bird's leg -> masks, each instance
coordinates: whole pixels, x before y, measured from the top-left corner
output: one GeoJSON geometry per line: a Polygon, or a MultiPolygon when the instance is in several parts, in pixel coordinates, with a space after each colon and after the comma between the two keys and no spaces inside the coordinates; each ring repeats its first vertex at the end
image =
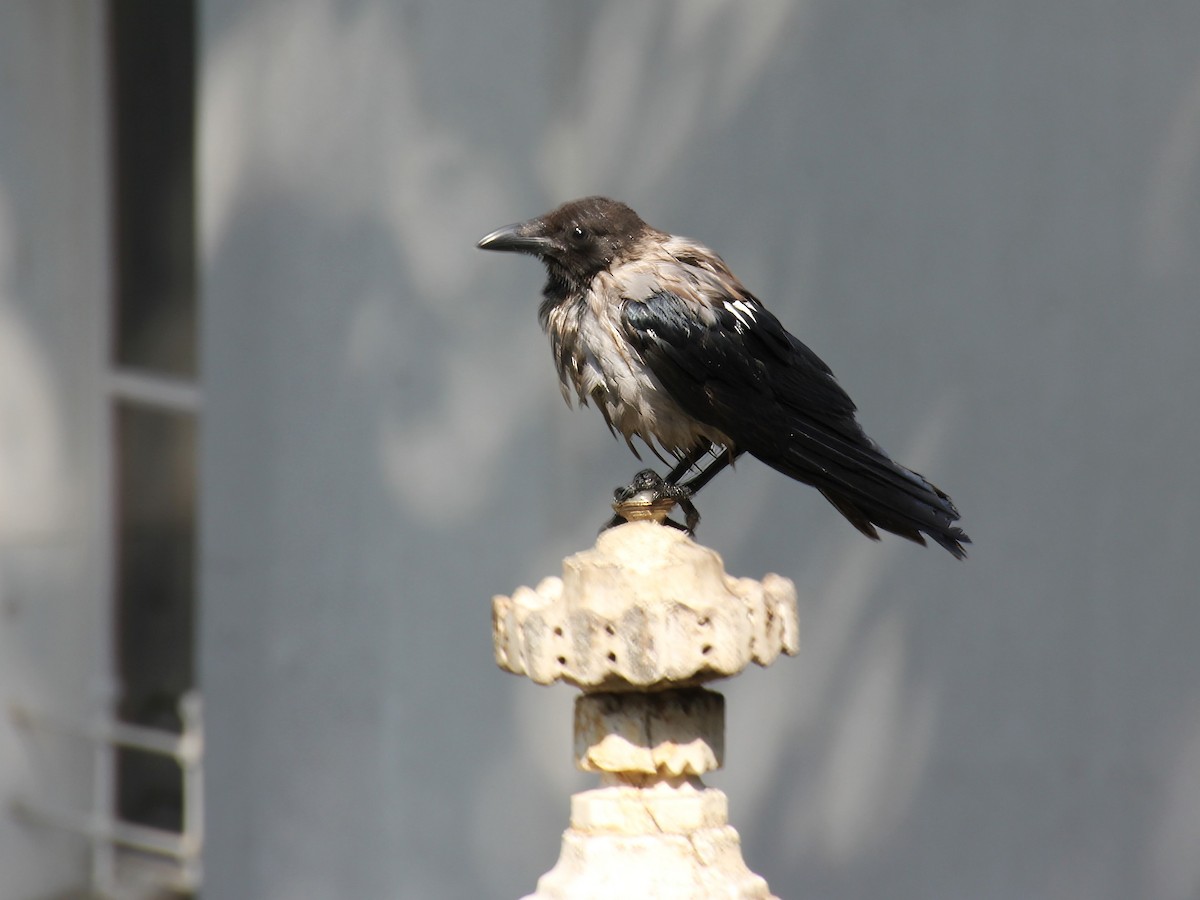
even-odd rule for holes
{"type": "Polygon", "coordinates": [[[678,486],[688,491],[689,495],[693,495],[710,482],[718,473],[731,464],[743,451],[739,449],[730,449],[714,458],[712,462],[692,478],[678,486]]]}
{"type": "Polygon", "coordinates": [[[602,526],[602,530],[617,526],[635,516],[639,518],[654,518],[691,534],[700,518],[690,500],[690,493],[676,488],[678,481],[685,475],[706,455],[711,451],[711,445],[705,444],[694,448],[683,455],[665,479],[650,469],[639,471],[628,484],[614,490],[614,509],[617,513],[602,526]],[[687,523],[686,527],[665,518],[665,513],[660,520],[656,514],[643,513],[642,509],[649,509],[657,503],[668,510],[677,503],[684,511],[687,523]]]}
{"type": "Polygon", "coordinates": [[[668,475],[663,480],[670,485],[675,485],[712,450],[712,445],[702,445],[686,453],[668,475]]]}
{"type": "Polygon", "coordinates": [[[729,450],[717,456],[697,474],[682,485],[678,482],[712,450],[711,445],[695,448],[687,452],[664,479],[651,469],[641,470],[629,484],[614,490],[614,515],[600,530],[617,526],[623,522],[639,519],[650,519],[683,530],[692,536],[701,518],[690,498],[740,455],[741,450],[729,450]],[[681,525],[666,517],[674,505],[679,505],[685,516],[685,524],[681,525]]]}
{"type": "MultiPolygon", "coordinates": [[[[685,516],[685,527],[682,529],[690,536],[694,536],[695,529],[700,520],[700,516],[695,506],[689,497],[678,499],[678,504],[685,516]]],[[[667,518],[666,523],[678,528],[680,526],[676,523],[667,518]]]]}

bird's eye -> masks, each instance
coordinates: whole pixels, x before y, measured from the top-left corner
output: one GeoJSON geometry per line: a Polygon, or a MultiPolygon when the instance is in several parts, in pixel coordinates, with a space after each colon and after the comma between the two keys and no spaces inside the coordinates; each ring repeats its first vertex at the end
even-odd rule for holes
{"type": "Polygon", "coordinates": [[[572,228],[572,237],[576,240],[583,240],[587,238],[588,232],[581,226],[577,225],[572,228]]]}

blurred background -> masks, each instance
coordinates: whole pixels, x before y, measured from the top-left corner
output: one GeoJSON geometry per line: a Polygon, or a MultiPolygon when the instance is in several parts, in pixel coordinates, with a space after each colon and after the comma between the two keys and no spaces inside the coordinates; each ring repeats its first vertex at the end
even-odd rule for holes
{"type": "Polygon", "coordinates": [[[709,781],[727,792],[747,861],[782,898],[1019,900],[1195,900],[1200,894],[1200,545],[1192,521],[1200,487],[1200,5],[1194,1],[984,0],[485,2],[414,0],[21,0],[0,5],[0,864],[0,900],[197,892],[208,898],[519,898],[555,863],[571,793],[593,783],[572,769],[569,688],[538,688],[493,666],[489,598],[559,571],[561,557],[591,545],[612,488],[640,467],[594,412],[565,409],[535,314],[543,274],[536,262],[475,251],[480,235],[578,196],[600,192],[628,202],[652,225],[702,240],[839,375],[876,440],[954,495],[975,543],[967,563],[893,538],[866,542],[819,496],[748,460],[703,492],[701,536],[738,576],[776,571],[795,580],[801,596],[802,655],[729,682],[727,768],[709,781]]]}

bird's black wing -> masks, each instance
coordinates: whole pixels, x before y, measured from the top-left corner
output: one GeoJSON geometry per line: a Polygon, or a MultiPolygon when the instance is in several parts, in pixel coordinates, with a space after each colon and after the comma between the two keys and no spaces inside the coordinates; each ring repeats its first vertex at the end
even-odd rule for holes
{"type": "Polygon", "coordinates": [[[858,426],[854,404],[819,357],[784,328],[775,317],[751,297],[711,300],[705,305],[717,318],[709,325],[699,310],[676,294],[663,291],[642,300],[625,299],[621,312],[627,336],[664,388],[689,415],[729,436],[736,446],[787,475],[815,487],[860,531],[877,540],[875,526],[924,544],[923,533],[961,559],[968,537],[952,523],[960,517],[949,497],[921,476],[896,463],[858,426]]]}

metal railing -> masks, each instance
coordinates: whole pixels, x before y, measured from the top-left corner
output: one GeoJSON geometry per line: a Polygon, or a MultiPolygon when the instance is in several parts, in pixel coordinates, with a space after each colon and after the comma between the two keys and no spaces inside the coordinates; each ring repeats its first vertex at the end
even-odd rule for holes
{"type": "Polygon", "coordinates": [[[118,864],[122,849],[139,852],[169,864],[164,867],[143,866],[139,882],[176,891],[196,892],[202,880],[203,810],[203,731],[201,698],[194,690],[180,699],[181,733],[170,732],[118,721],[108,707],[90,723],[17,704],[10,705],[9,716],[16,726],[28,732],[50,733],[90,743],[92,755],[91,810],[62,809],[30,797],[18,797],[12,801],[14,813],[23,820],[80,835],[90,843],[90,889],[108,895],[119,895],[123,881],[118,864]],[[115,748],[126,748],[168,757],[178,762],[182,775],[182,830],[178,832],[121,820],[115,812],[115,748]]]}

